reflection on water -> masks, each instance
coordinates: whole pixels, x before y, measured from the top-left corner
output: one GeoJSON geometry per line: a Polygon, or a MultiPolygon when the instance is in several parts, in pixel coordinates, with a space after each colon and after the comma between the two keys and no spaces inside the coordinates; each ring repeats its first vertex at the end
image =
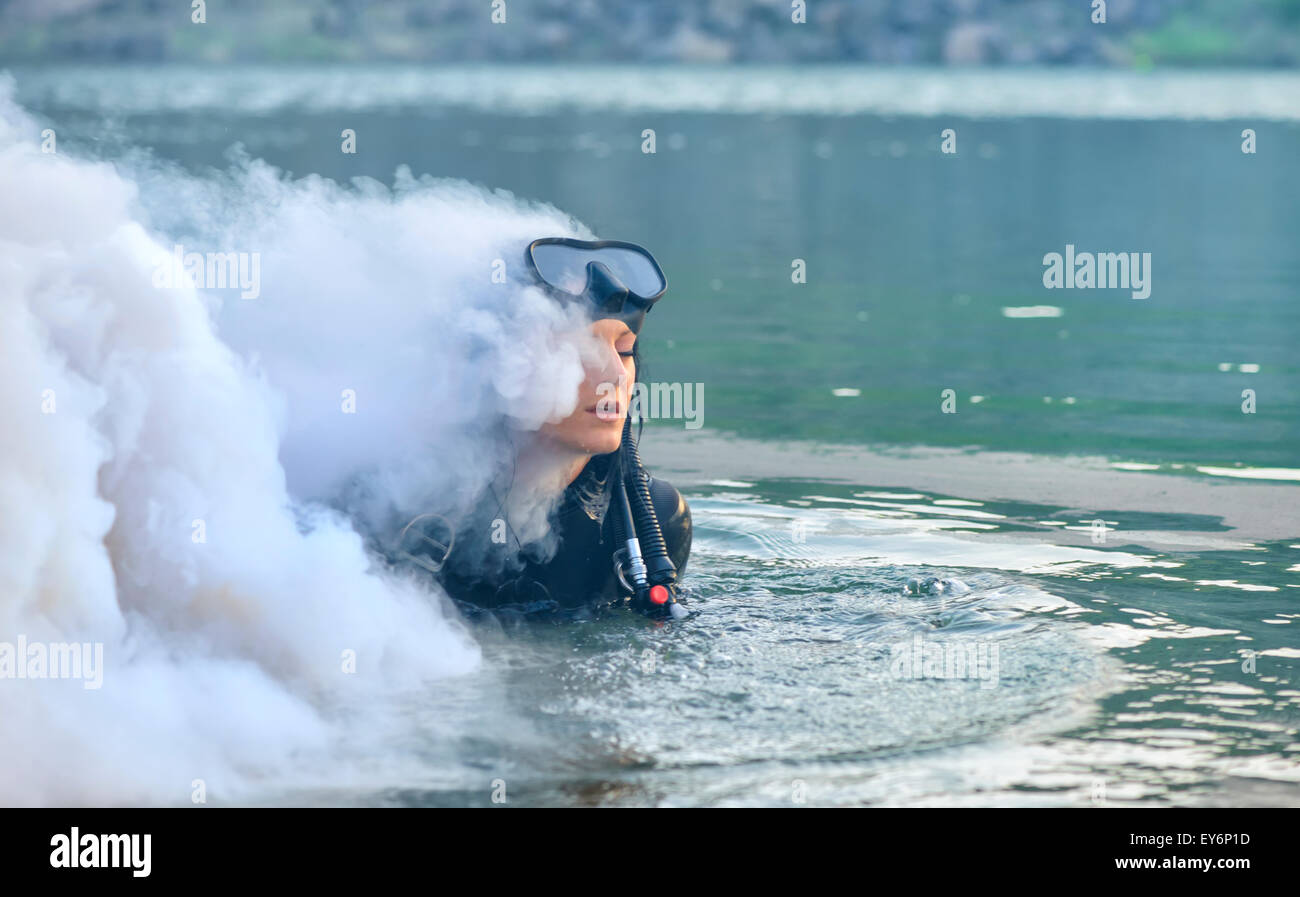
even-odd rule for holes
{"type": "Polygon", "coordinates": [[[286,111],[420,110],[465,107],[522,116],[555,115],[570,111],[702,112],[753,115],[889,115],[985,117],[1051,116],[1097,119],[1211,119],[1300,120],[1300,76],[1288,71],[1167,71],[1136,74],[1119,70],[1061,69],[1057,70],[878,68],[856,65],[744,66],[620,65],[271,66],[71,66],[23,71],[30,97],[40,104],[137,112],[184,111],[188,112],[233,111],[267,116],[286,111]]]}
{"type": "Polygon", "coordinates": [[[1116,515],[1099,545],[1055,545],[1050,524],[1089,524],[1063,509],[1025,504],[975,502],[916,492],[801,481],[734,482],[692,497],[698,531],[688,579],[691,619],[657,625],[626,615],[567,625],[480,621],[475,630],[489,662],[481,673],[449,684],[424,711],[438,720],[446,744],[426,787],[325,795],[322,800],[440,805],[491,804],[489,782],[501,780],[511,805],[968,804],[972,805],[1295,804],[1300,801],[1300,655],[1292,628],[1300,617],[1300,544],[1281,542],[1203,553],[1159,553],[1124,543],[1124,529],[1204,528],[1203,517],[1116,515]]]}

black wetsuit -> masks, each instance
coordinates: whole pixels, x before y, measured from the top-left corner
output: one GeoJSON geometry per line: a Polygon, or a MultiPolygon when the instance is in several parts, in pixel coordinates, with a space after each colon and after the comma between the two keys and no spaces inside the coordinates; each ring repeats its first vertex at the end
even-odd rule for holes
{"type": "MultiPolygon", "coordinates": [[[[553,522],[560,540],[555,556],[541,563],[523,553],[523,569],[514,569],[498,577],[487,578],[457,569],[454,552],[440,576],[443,586],[456,602],[483,608],[511,606],[526,610],[587,607],[620,601],[626,593],[617,580],[613,567],[613,551],[624,546],[617,535],[612,500],[612,477],[607,476],[611,456],[595,456],[566,490],[553,522]]],[[[689,504],[670,483],[650,477],[650,493],[668,551],[680,577],[684,572],[692,543],[692,524],[689,504]]]]}

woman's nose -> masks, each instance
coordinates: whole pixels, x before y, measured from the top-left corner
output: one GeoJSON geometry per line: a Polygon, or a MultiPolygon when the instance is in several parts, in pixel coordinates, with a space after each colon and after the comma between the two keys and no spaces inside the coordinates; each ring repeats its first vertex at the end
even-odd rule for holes
{"type": "Polygon", "coordinates": [[[626,375],[622,363],[622,357],[612,345],[602,347],[592,371],[599,380],[605,380],[617,382],[626,375]]]}

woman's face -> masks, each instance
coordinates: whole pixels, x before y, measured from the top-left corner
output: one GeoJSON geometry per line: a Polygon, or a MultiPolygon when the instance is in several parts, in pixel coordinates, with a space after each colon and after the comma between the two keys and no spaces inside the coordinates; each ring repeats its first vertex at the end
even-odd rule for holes
{"type": "Polygon", "coordinates": [[[597,342],[597,354],[586,362],[586,377],[579,390],[578,404],[574,412],[561,421],[544,424],[541,433],[563,446],[584,454],[603,454],[615,451],[620,445],[624,421],[627,416],[632,385],[636,374],[632,352],[636,337],[624,322],[612,319],[600,319],[590,325],[597,342]]]}

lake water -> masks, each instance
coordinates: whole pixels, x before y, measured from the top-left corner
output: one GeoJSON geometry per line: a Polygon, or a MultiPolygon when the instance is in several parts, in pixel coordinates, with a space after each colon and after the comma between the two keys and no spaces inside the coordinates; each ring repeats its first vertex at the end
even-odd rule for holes
{"type": "Polygon", "coordinates": [[[624,618],[561,626],[483,625],[475,633],[486,654],[481,670],[410,703],[428,733],[418,777],[392,781],[378,768],[371,788],[268,791],[264,800],[438,804],[490,803],[489,780],[504,779],[511,803],[808,804],[1300,804],[1300,519],[1295,482],[1300,479],[1300,171],[1300,77],[1271,74],[1168,75],[668,69],[171,69],[19,70],[16,97],[59,131],[61,147],[111,156],[137,145],[193,170],[222,165],[233,144],[297,175],[391,180],[396,167],[482,183],[569,211],[604,237],[638,241],[656,252],[671,285],[642,338],[650,380],[703,384],[703,434],[734,434],[733,449],[697,463],[675,461],[671,446],[692,438],[678,421],[653,422],[642,455],[681,472],[698,528],[687,581],[694,618],[666,627],[624,618]],[[993,466],[947,492],[927,486],[947,462],[923,459],[890,483],[873,473],[870,452],[901,453],[919,445],[967,449],[976,457],[1029,456],[1024,471],[1080,454],[1113,466],[1101,492],[1057,502],[993,466]],[[1075,251],[1150,253],[1150,291],[1044,288],[1044,255],[1075,251]],[[1123,502],[1128,476],[1157,477],[1201,490],[1182,504],[1143,507],[1123,502]],[[817,458],[821,442],[863,447],[862,462],[809,478],[798,457],[817,458]],[[1263,494],[1279,509],[1244,539],[1223,518],[1263,494]],[[793,441],[793,461],[778,474],[748,469],[776,443],[793,441]],[[339,152],[341,129],[357,131],[358,153],[339,152]],[[643,129],[656,130],[657,153],[642,153],[643,129]],[[792,260],[806,262],[807,283],[791,282],[792,260]],[[955,131],[956,154],[940,152],[943,130],[955,131]],[[1243,129],[1254,130],[1258,152],[1242,153],[1243,129]]]}

